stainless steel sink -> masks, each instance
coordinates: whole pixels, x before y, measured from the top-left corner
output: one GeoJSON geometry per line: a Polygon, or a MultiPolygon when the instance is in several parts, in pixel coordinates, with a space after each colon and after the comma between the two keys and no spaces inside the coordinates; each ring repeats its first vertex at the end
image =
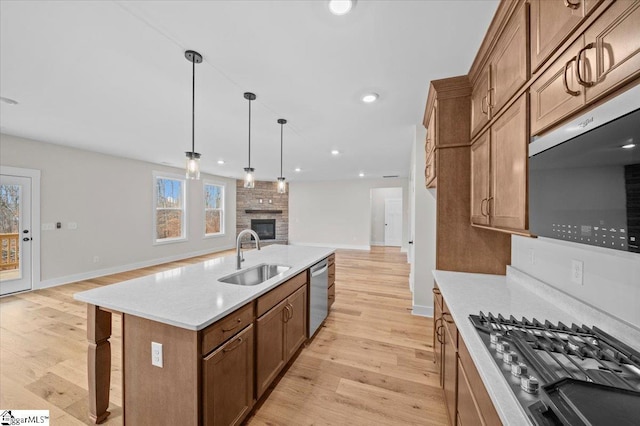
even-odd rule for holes
{"type": "Polygon", "coordinates": [[[222,282],[236,285],[251,286],[256,285],[264,282],[290,269],[290,267],[288,266],[273,264],[261,264],[230,274],[218,280],[222,282]]]}

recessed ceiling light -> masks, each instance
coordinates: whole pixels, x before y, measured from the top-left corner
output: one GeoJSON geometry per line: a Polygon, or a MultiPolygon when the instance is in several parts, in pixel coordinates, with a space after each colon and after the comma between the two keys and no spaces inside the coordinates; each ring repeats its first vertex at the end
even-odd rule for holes
{"type": "Polygon", "coordinates": [[[217,163],[217,164],[222,165],[226,164],[225,163],[225,161],[221,159],[222,160],[218,160],[217,163]]]}
{"type": "Polygon", "coordinates": [[[295,168],[294,171],[297,172],[301,172],[301,168],[295,168]]]}
{"type": "Polygon", "coordinates": [[[341,153],[337,150],[333,150],[332,149],[331,154],[335,156],[340,154],[341,153]]]}
{"type": "Polygon", "coordinates": [[[360,172],[359,175],[359,177],[364,177],[364,173],[360,172]]]}
{"type": "Polygon", "coordinates": [[[12,105],[17,105],[18,103],[16,100],[4,97],[0,97],[0,101],[7,104],[12,105]]]}
{"type": "Polygon", "coordinates": [[[630,144],[623,145],[622,148],[625,149],[630,149],[635,147],[637,145],[633,143],[628,143],[630,144]]]}
{"type": "Polygon", "coordinates": [[[344,15],[348,13],[352,10],[354,1],[352,0],[329,0],[328,5],[330,12],[335,15],[340,16],[344,15]]]}
{"type": "Polygon", "coordinates": [[[367,93],[369,94],[365,94],[362,98],[362,101],[366,103],[372,103],[376,101],[379,97],[380,96],[376,93],[367,93]]]}

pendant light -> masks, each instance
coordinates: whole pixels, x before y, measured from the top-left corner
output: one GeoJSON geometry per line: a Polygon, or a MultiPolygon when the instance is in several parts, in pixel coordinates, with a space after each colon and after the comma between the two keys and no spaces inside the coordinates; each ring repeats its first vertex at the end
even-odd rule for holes
{"type": "Polygon", "coordinates": [[[202,57],[197,51],[187,50],[185,54],[186,59],[192,63],[192,150],[185,153],[187,158],[186,167],[186,178],[198,180],[200,177],[200,172],[199,163],[201,155],[200,153],[195,152],[195,76],[195,64],[198,64],[202,62],[202,57]]]}
{"type": "Polygon", "coordinates": [[[256,94],[249,92],[245,92],[243,97],[249,101],[249,120],[248,143],[248,167],[244,168],[245,173],[244,184],[244,188],[254,188],[255,184],[254,174],[254,168],[251,167],[251,105],[251,101],[256,100],[256,94]]]}
{"type": "Polygon", "coordinates": [[[277,178],[278,181],[277,186],[277,192],[281,194],[286,194],[286,186],[285,177],[281,176],[283,175],[283,126],[287,123],[287,119],[278,119],[277,121],[281,126],[281,158],[280,177],[277,178]]]}

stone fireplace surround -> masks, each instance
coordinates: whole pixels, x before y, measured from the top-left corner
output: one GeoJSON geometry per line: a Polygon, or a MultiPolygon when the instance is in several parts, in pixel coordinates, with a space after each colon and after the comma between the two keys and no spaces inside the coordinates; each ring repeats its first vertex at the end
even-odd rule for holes
{"type": "MultiPolygon", "coordinates": [[[[244,188],[242,180],[236,180],[236,236],[244,229],[251,229],[251,219],[276,219],[276,239],[263,241],[264,244],[288,244],[288,227],[289,223],[288,210],[288,192],[284,194],[277,193],[277,183],[266,181],[256,181],[254,189],[248,189],[244,188]]],[[[246,245],[250,241],[247,236],[246,245]]]]}

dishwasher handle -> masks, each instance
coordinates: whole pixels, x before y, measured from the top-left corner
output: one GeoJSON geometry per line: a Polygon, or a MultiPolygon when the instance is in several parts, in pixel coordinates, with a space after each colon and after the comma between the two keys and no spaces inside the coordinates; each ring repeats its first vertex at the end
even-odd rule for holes
{"type": "Polygon", "coordinates": [[[314,277],[322,274],[328,269],[328,265],[326,261],[324,261],[314,265],[311,269],[311,277],[314,277]],[[313,269],[315,268],[320,268],[318,269],[313,269]]]}

